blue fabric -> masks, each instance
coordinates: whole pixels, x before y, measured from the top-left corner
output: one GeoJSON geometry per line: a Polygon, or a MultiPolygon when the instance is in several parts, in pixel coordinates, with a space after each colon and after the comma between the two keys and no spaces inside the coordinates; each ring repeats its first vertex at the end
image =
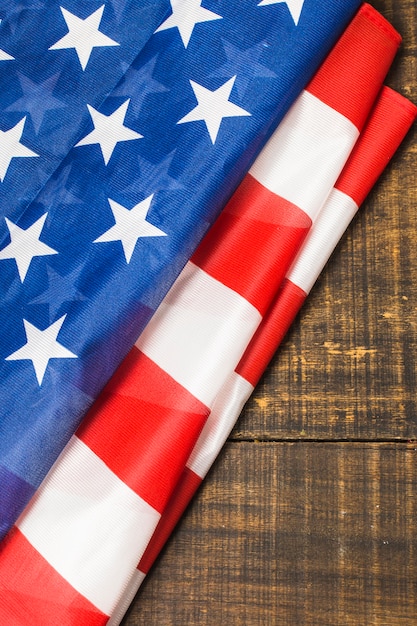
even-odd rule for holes
{"type": "Polygon", "coordinates": [[[169,12],[169,0],[142,0],[136,3],[125,0],[68,0],[61,2],[54,0],[0,0],[0,48],[14,59],[0,61],[0,130],[8,130],[25,116],[24,143],[40,157],[13,162],[7,176],[0,186],[0,214],[17,219],[43,186],[76,142],[89,118],[86,102],[97,108],[117,84],[156,28],[169,12]],[[110,47],[94,47],[84,72],[74,48],[48,50],[69,31],[60,6],[83,20],[104,5],[100,30],[119,45],[110,47]]]}
{"type": "MultiPolygon", "coordinates": [[[[359,0],[306,0],[297,26],[285,2],[259,7],[257,0],[204,0],[204,7],[220,18],[196,23],[188,43],[177,26],[156,31],[96,112],[88,92],[79,91],[72,101],[71,115],[59,107],[50,111],[57,124],[67,117],[70,129],[59,128],[68,146],[78,132],[77,142],[36,197],[23,211],[20,190],[13,202],[3,204],[5,217],[0,222],[0,374],[1,380],[0,461],[10,473],[36,488],[78,425],[87,409],[132,345],[207,230],[301,89],[305,86],[360,4],[359,0]],[[231,88],[227,101],[241,108],[215,126],[208,120],[191,119],[202,90],[214,91],[231,88]],[[128,246],[128,234],[114,231],[119,214],[141,211],[146,233],[128,246]],[[129,137],[107,148],[102,135],[98,142],[96,125],[106,117],[120,120],[129,137]],[[44,247],[29,261],[13,247],[13,238],[34,232],[44,247]],[[81,133],[71,127],[82,119],[86,120],[81,133]],[[39,348],[40,337],[49,337],[47,347],[39,348]],[[76,102],[84,111],[75,113],[76,102]]],[[[27,502],[26,492],[2,486],[0,493],[0,512],[3,528],[11,526],[10,510],[18,513],[27,502]]],[[[111,67],[91,61],[84,71],[75,56],[70,79],[79,84],[76,71],[84,73],[82,80],[110,84],[116,79],[111,67]]],[[[25,193],[33,193],[30,158],[13,158],[4,179],[4,194],[14,195],[7,185],[9,173],[15,182],[26,180],[25,193]]],[[[51,10],[48,45],[63,36],[61,12],[51,10]]],[[[100,7],[100,2],[67,2],[66,7],[85,16],[100,7]]],[[[109,33],[116,22],[116,0],[105,3],[109,33]]],[[[39,123],[32,114],[32,123],[38,124],[46,146],[49,117],[39,123]]],[[[42,7],[25,13],[25,21],[37,20],[44,3],[31,2],[42,7]]],[[[58,55],[75,54],[74,49],[45,51],[56,60],[58,55]]],[[[19,50],[0,42],[0,48],[18,58],[19,50]]],[[[57,146],[51,171],[66,150],[57,146]]],[[[8,90],[11,105],[16,99],[16,80],[8,90]]],[[[97,54],[114,54],[115,48],[96,48],[97,54]]],[[[147,3],[120,2],[126,8],[147,3]]],[[[41,185],[48,174],[36,171],[41,185]]],[[[131,50],[141,44],[122,43],[131,50]]],[[[108,64],[116,63],[109,55],[108,64]]]]}
{"type": "Polygon", "coordinates": [[[4,467],[0,465],[0,484],[3,492],[0,501],[0,535],[3,536],[8,531],[9,527],[13,524],[20,512],[21,501],[25,501],[29,500],[35,491],[34,487],[17,476],[4,467]]]}

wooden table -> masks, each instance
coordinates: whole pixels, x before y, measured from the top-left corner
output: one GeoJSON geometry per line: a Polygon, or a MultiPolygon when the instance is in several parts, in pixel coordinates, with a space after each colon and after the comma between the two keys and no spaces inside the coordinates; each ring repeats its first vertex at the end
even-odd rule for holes
{"type": "MultiPolygon", "coordinates": [[[[415,626],[417,622],[417,424],[416,391],[417,281],[417,134],[414,128],[340,245],[248,405],[221,456],[140,591],[122,625],[171,626],[305,626],[415,626]]],[[[404,36],[404,44],[386,83],[417,102],[416,69],[416,0],[372,0],[372,4],[384,14],[404,36]]]]}

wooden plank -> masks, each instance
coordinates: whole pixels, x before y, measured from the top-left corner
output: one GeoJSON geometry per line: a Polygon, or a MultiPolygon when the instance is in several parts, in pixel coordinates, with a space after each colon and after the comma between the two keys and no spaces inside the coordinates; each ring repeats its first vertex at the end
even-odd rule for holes
{"type": "MultiPolygon", "coordinates": [[[[417,438],[416,402],[417,306],[417,187],[416,182],[417,160],[417,130],[415,126],[371,195],[328,265],[285,341],[245,410],[233,435],[234,439],[312,439],[403,440],[417,438]]],[[[395,2],[380,0],[372,3],[394,24],[404,37],[404,43],[388,79],[389,84],[417,102],[417,6],[414,0],[395,2]]]]}
{"type": "Polygon", "coordinates": [[[241,626],[309,625],[326,626],[413,626],[417,623],[417,538],[415,534],[417,461],[416,446],[410,444],[242,443],[229,444],[141,590],[122,626],[218,626],[222,624],[241,626]]]}

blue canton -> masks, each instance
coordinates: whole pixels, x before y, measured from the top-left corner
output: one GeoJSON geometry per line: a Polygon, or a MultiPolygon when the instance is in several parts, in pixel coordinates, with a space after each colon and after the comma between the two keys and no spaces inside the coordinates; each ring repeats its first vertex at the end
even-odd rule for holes
{"type": "Polygon", "coordinates": [[[142,0],[138,2],[91,0],[66,0],[64,4],[54,0],[24,0],[20,1],[0,0],[0,132],[0,153],[3,149],[8,136],[3,134],[25,120],[19,142],[33,152],[32,158],[13,157],[0,185],[0,215],[7,215],[17,219],[54,172],[80,136],[88,118],[87,103],[97,108],[119,81],[169,10],[169,0],[142,0]],[[71,33],[71,28],[84,21],[86,38],[84,42],[71,33]]]}

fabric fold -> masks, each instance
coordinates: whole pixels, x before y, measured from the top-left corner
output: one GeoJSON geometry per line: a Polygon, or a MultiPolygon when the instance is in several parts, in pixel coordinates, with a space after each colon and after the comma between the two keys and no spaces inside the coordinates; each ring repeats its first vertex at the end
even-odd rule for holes
{"type": "MultiPolygon", "coordinates": [[[[34,492],[79,424],[84,414],[129,350],[207,230],[300,90],[304,87],[359,5],[358,0],[337,0],[331,2],[305,0],[297,24],[281,2],[267,7],[247,0],[226,3],[208,19],[201,18],[201,2],[172,2],[170,15],[152,35],[122,80],[97,109],[87,102],[88,118],[80,139],[38,195],[17,220],[3,218],[0,255],[1,341],[2,415],[0,425],[0,467],[5,484],[0,494],[1,532],[3,536],[28,499],[28,490],[34,492]],[[137,88],[137,76],[148,72],[149,93],[137,88]]],[[[67,54],[63,42],[57,47],[51,39],[55,54],[67,54]]],[[[57,27],[56,40],[66,34],[57,27]]]]}
{"type": "MultiPolygon", "coordinates": [[[[302,207],[264,185],[266,202],[243,206],[232,199],[225,211],[226,223],[214,226],[219,237],[212,240],[215,263],[208,253],[206,240],[183,272],[126,362],[110,383],[38,492],[31,505],[18,522],[18,526],[4,543],[0,566],[5,576],[17,542],[19,550],[40,552],[39,567],[48,569],[51,578],[73,587],[100,611],[116,620],[129,592],[133,593],[143,574],[134,567],[127,576],[123,553],[129,552],[128,567],[133,553],[139,559],[168,503],[208,415],[226,380],[230,377],[262,318],[308,229],[331,190],[343,164],[356,141],[362,123],[352,114],[353,121],[326,103],[326,93],[332,94],[333,85],[330,80],[326,88],[321,86],[320,98],[306,90],[294,106],[297,122],[306,129],[304,113],[319,108],[320,114],[310,118],[315,145],[314,122],[324,131],[323,142],[339,137],[336,143],[340,152],[336,160],[322,161],[322,189],[317,189],[317,171],[310,172],[311,201],[304,197],[302,207]],[[114,504],[108,497],[109,515],[97,506],[97,530],[103,526],[99,519],[106,519],[105,530],[119,548],[114,566],[103,571],[99,549],[96,558],[96,578],[86,587],[81,571],[86,560],[83,543],[77,540],[77,529],[84,519],[90,530],[94,515],[86,519],[89,498],[77,491],[79,482],[85,486],[91,482],[91,501],[101,501],[97,493],[108,484],[111,494],[120,482],[120,507],[124,507],[124,488],[128,486],[137,511],[137,541],[131,540],[129,534],[121,536],[113,512],[114,504]],[[244,253],[248,250],[247,235],[251,238],[251,229],[259,239],[258,253],[251,251],[251,261],[245,268],[246,254],[237,256],[233,242],[236,232],[240,233],[244,253]],[[256,277],[253,268],[260,260],[272,268],[260,280],[265,289],[252,289],[256,277]],[[67,515],[68,503],[74,499],[87,502],[84,514],[81,505],[76,510],[76,524],[67,515]],[[88,481],[81,468],[97,466],[96,480],[88,481]],[[267,228],[272,245],[265,245],[271,256],[264,255],[261,243],[267,228]],[[224,273],[228,265],[233,286],[227,285],[224,273]],[[194,398],[194,408],[186,408],[185,397],[194,398]],[[167,407],[171,414],[166,430],[164,421],[167,407]],[[100,578],[111,577],[111,590],[100,578]],[[69,500],[66,494],[69,483],[74,493],[69,500]],[[142,390],[145,379],[150,382],[148,391],[142,390]],[[231,325],[227,316],[237,314],[231,325]],[[274,290],[268,283],[275,280],[274,290]]],[[[367,33],[370,23],[380,31],[389,33],[390,46],[383,37],[376,47],[372,38],[368,56],[363,54],[365,42],[356,56],[354,50],[344,56],[352,65],[352,56],[361,60],[355,68],[356,80],[349,77],[349,85],[364,90],[363,98],[357,95],[357,104],[367,103],[368,110],[380,87],[381,61],[388,68],[398,46],[398,37],[379,16],[366,7],[349,27],[367,33]],[[376,70],[372,81],[372,67],[376,70]]],[[[276,133],[280,137],[293,137],[287,149],[281,146],[278,155],[294,153],[294,140],[306,133],[285,130],[286,121],[294,119],[293,108],[276,133]]],[[[256,175],[267,177],[267,168],[256,163],[244,183],[257,187],[256,175]]],[[[299,175],[309,175],[301,158],[299,175]]],[[[244,393],[252,391],[251,383],[243,381],[244,393]]],[[[323,147],[318,141],[315,148],[321,156],[323,147]]],[[[110,553],[103,543],[103,559],[110,553]]],[[[302,157],[305,144],[301,144],[297,151],[302,157]]],[[[287,176],[281,176],[282,185],[287,185],[287,176]]],[[[236,402],[240,403],[241,393],[235,393],[236,402]]],[[[195,488],[200,480],[196,473],[195,488]]],[[[67,620],[65,604],[62,610],[67,620]]],[[[315,158],[312,150],[308,159],[315,158]]]]}
{"type": "Polygon", "coordinates": [[[235,371],[221,391],[167,507],[132,579],[132,584],[120,604],[120,608],[112,624],[118,624],[144,578],[223,446],[245,404],[302,306],[311,289],[351,221],[393,156],[417,117],[417,107],[404,97],[388,87],[383,87],[365,128],[335,186],[313,225],[275,298],[235,371]]]}

